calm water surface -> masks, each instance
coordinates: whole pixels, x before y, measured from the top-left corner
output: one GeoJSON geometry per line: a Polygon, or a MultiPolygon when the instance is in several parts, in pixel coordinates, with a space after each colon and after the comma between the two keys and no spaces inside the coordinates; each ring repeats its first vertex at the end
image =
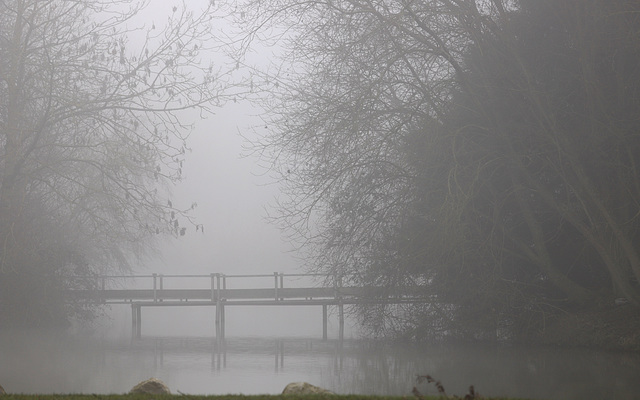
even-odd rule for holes
{"type": "MultiPolygon", "coordinates": [[[[388,344],[362,340],[351,340],[341,343],[337,340],[257,338],[227,338],[224,344],[209,338],[153,338],[113,340],[82,339],[49,341],[23,337],[1,340],[0,345],[0,382],[9,393],[124,393],[140,381],[154,376],[162,380],[174,391],[192,394],[216,394],[239,393],[245,394],[280,393],[286,384],[296,381],[306,381],[340,393],[410,395],[417,374],[429,374],[441,381],[449,394],[464,395],[470,383],[484,396],[507,396],[538,399],[640,399],[640,355],[542,347],[530,348],[507,346],[441,346],[388,344]]],[[[417,387],[425,394],[436,394],[435,388],[423,384],[417,387]]]]}

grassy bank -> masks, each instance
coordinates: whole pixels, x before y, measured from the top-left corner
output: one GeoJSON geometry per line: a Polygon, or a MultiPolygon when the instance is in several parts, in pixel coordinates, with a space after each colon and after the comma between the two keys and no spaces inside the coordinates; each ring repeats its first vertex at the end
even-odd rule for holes
{"type": "MultiPolygon", "coordinates": [[[[54,395],[16,395],[9,394],[5,395],[0,395],[1,400],[112,400],[412,400],[416,397],[386,396],[348,395],[219,395],[211,396],[189,395],[184,394],[170,395],[133,394],[113,395],[84,394],[54,395]]],[[[443,396],[425,396],[421,399],[428,400],[442,400],[443,396]]],[[[476,397],[477,399],[494,400],[518,400],[511,398],[492,398],[476,397]]]]}

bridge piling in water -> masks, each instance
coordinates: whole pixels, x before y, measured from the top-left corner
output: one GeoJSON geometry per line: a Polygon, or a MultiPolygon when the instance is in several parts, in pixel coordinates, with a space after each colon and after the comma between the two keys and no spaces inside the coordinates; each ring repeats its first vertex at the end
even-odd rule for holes
{"type": "Polygon", "coordinates": [[[328,335],[327,335],[328,315],[327,305],[325,303],[323,306],[322,304],[323,316],[323,340],[327,340],[328,335]]]}
{"type": "Polygon", "coordinates": [[[344,306],[341,301],[338,305],[339,323],[339,340],[343,342],[344,336],[344,306]]]}
{"type": "Polygon", "coordinates": [[[224,305],[222,299],[221,299],[216,302],[215,308],[216,306],[215,319],[215,338],[223,340],[225,336],[225,312],[224,305]]]}
{"type": "Polygon", "coordinates": [[[142,323],[141,316],[141,305],[136,303],[132,303],[132,338],[141,338],[141,327],[142,323]]]}

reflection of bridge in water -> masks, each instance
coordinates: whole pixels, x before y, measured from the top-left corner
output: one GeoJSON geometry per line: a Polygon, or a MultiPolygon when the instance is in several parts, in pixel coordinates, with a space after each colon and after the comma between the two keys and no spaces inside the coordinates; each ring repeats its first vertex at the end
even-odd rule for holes
{"type": "Polygon", "coordinates": [[[430,301],[417,286],[390,289],[371,287],[343,286],[340,277],[316,274],[285,274],[277,272],[271,275],[228,275],[215,273],[208,275],[164,275],[160,274],[121,276],[75,277],[78,279],[94,279],[98,281],[97,289],[75,289],[70,291],[70,297],[76,300],[84,300],[106,304],[130,304],[132,308],[132,337],[141,338],[142,318],[142,307],[175,307],[216,306],[215,322],[215,338],[224,339],[225,333],[225,308],[231,306],[322,306],[323,326],[323,339],[327,339],[328,306],[337,306],[339,326],[339,340],[344,339],[344,305],[422,303],[430,301]],[[244,286],[236,288],[227,287],[231,281],[244,286]],[[188,288],[174,286],[180,281],[188,284],[188,288]],[[320,286],[310,286],[321,279],[324,285],[320,286]],[[271,283],[265,288],[264,283],[268,279],[271,283]],[[288,284],[285,288],[285,277],[288,284]]]}
{"type": "Polygon", "coordinates": [[[232,338],[221,341],[216,338],[190,337],[146,337],[131,344],[132,351],[142,354],[152,354],[155,367],[162,367],[165,363],[165,357],[170,360],[177,357],[182,359],[210,355],[211,370],[219,370],[227,368],[227,359],[242,358],[249,352],[253,358],[272,358],[275,372],[285,369],[286,357],[308,357],[312,354],[319,354],[332,359],[335,367],[341,367],[344,360],[344,341],[336,340],[319,341],[318,339],[298,338],[232,338]]]}

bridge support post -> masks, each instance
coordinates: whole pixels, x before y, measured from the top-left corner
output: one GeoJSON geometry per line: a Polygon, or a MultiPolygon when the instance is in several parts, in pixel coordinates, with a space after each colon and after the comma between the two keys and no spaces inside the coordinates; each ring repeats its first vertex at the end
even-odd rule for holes
{"type": "Polygon", "coordinates": [[[224,341],[225,337],[225,324],[226,326],[225,319],[225,311],[224,302],[222,302],[220,303],[221,323],[221,335],[220,335],[222,340],[224,341]]]}
{"type": "Polygon", "coordinates": [[[132,338],[137,339],[141,339],[141,305],[137,304],[132,304],[132,338]]]}
{"type": "Polygon", "coordinates": [[[323,306],[322,304],[323,316],[323,340],[327,340],[328,337],[327,333],[328,317],[327,306],[325,303],[323,306]]]}
{"type": "Polygon", "coordinates": [[[215,335],[216,339],[220,339],[220,302],[219,299],[216,303],[215,318],[215,335]]]}
{"type": "Polygon", "coordinates": [[[339,340],[342,342],[344,338],[344,306],[341,301],[338,305],[339,321],[339,340]]]}
{"type": "Polygon", "coordinates": [[[215,329],[216,331],[216,339],[220,340],[224,340],[225,332],[225,315],[224,304],[220,298],[216,303],[215,329]]]}

